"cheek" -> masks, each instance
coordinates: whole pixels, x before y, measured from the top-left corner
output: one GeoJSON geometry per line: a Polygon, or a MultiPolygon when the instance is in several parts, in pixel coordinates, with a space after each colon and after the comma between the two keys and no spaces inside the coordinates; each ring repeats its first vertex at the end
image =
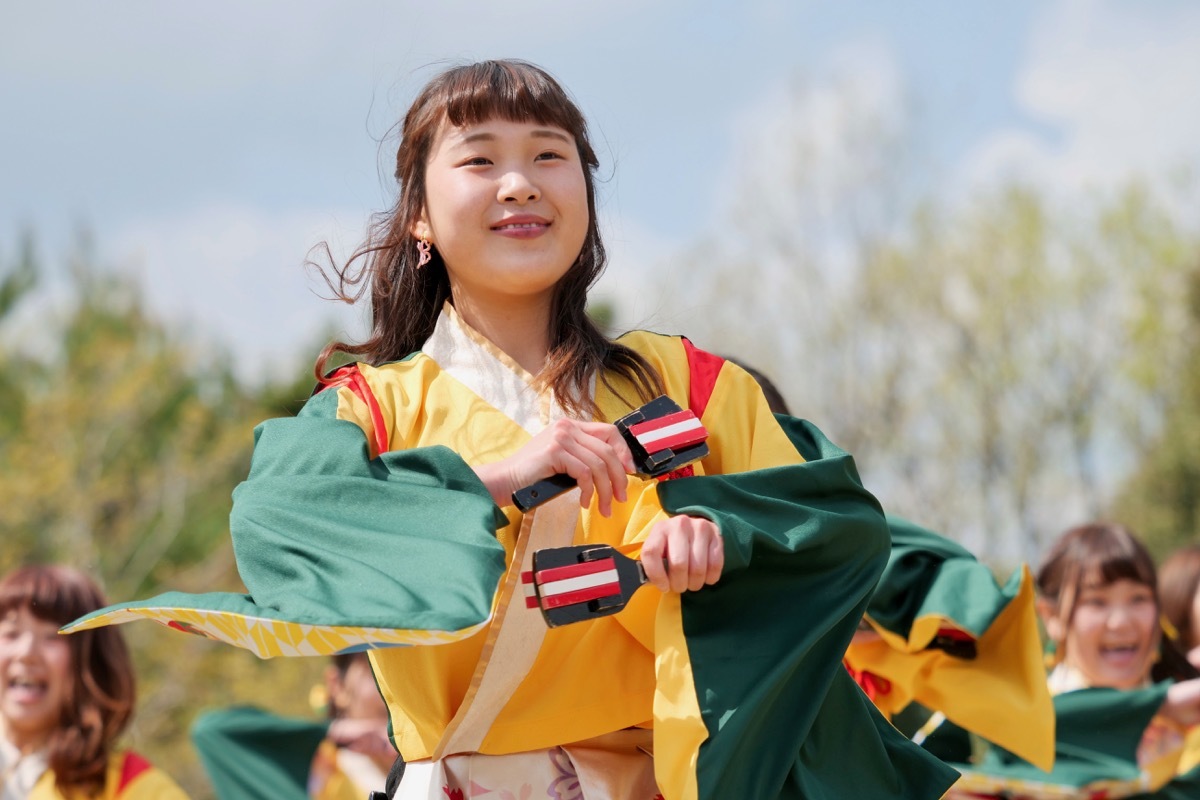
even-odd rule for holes
{"type": "Polygon", "coordinates": [[[1153,643],[1157,638],[1159,631],[1159,611],[1153,607],[1139,612],[1137,616],[1139,627],[1147,638],[1153,643]]]}
{"type": "Polygon", "coordinates": [[[568,195],[572,198],[571,204],[575,211],[582,219],[582,223],[586,228],[589,216],[586,183],[580,174],[577,178],[572,180],[567,191],[568,195]]]}
{"type": "Polygon", "coordinates": [[[432,184],[427,184],[425,194],[425,207],[430,222],[435,228],[453,226],[457,220],[477,205],[485,205],[491,199],[476,186],[465,180],[445,179],[432,184]]]}
{"type": "Polygon", "coordinates": [[[1105,617],[1103,613],[1090,609],[1082,608],[1077,610],[1068,627],[1068,638],[1083,639],[1090,639],[1098,636],[1105,626],[1105,617]]]}
{"type": "Polygon", "coordinates": [[[64,641],[49,643],[43,651],[43,658],[46,666],[49,679],[55,684],[55,689],[60,693],[66,693],[71,676],[71,656],[69,644],[64,641]]]}

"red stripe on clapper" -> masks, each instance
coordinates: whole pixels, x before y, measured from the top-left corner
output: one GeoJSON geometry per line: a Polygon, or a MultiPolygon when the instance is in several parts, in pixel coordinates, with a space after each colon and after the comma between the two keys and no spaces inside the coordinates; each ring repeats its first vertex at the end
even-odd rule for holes
{"type": "Polygon", "coordinates": [[[964,642],[969,641],[973,641],[974,637],[970,634],[955,628],[945,627],[937,629],[937,637],[943,637],[957,641],[964,642]]]}
{"type": "Polygon", "coordinates": [[[620,590],[619,582],[615,581],[607,584],[549,596],[543,596],[541,605],[544,609],[548,609],[577,604],[591,600],[603,598],[619,594],[620,590]]]}
{"type": "Polygon", "coordinates": [[[525,603],[527,608],[538,608],[538,601],[534,584],[534,575],[532,571],[522,571],[520,576],[525,596],[525,603]]]}
{"type": "Polygon", "coordinates": [[[630,431],[647,452],[653,453],[667,449],[681,449],[701,443],[707,438],[707,430],[691,410],[682,410],[662,417],[650,420],[630,426],[630,431]]]}
{"type": "Polygon", "coordinates": [[[615,569],[615,560],[610,557],[604,559],[559,567],[543,569],[537,572],[536,577],[537,583],[543,587],[552,582],[594,574],[615,569]]]}

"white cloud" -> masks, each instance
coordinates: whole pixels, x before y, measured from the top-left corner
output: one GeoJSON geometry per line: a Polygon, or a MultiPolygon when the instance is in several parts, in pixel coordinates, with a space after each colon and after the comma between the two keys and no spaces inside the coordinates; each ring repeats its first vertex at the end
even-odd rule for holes
{"type": "Polygon", "coordinates": [[[362,228],[361,215],[354,211],[341,215],[311,211],[274,214],[258,208],[230,205],[211,205],[176,215],[141,218],[112,233],[101,246],[137,274],[152,306],[180,326],[233,352],[238,373],[250,379],[255,376],[294,377],[316,353],[306,351],[325,332],[361,338],[365,328],[359,309],[323,299],[331,294],[320,277],[302,266],[308,250],[319,242],[328,240],[335,256],[343,256],[357,244],[362,228]]]}
{"type": "MultiPolygon", "coordinates": [[[[769,88],[735,119],[735,149],[719,185],[715,231],[725,227],[743,250],[750,241],[765,262],[772,258],[772,247],[788,261],[800,253],[821,254],[820,263],[830,264],[830,276],[850,277],[845,257],[862,237],[880,233],[895,221],[906,186],[904,154],[908,92],[905,77],[891,47],[882,40],[866,37],[836,48],[822,65],[810,73],[795,73],[769,88]]],[[[795,263],[786,263],[783,268],[795,270],[795,263]]]]}
{"type": "Polygon", "coordinates": [[[1156,179],[1200,157],[1200,12],[1199,6],[1179,3],[1119,3],[1112,0],[1061,0],[1046,8],[1032,26],[1027,57],[1014,82],[1015,99],[1034,125],[997,130],[967,156],[961,173],[967,186],[990,185],[1015,176],[1040,183],[1050,190],[1070,194],[1084,189],[1109,187],[1135,176],[1156,179]]]}

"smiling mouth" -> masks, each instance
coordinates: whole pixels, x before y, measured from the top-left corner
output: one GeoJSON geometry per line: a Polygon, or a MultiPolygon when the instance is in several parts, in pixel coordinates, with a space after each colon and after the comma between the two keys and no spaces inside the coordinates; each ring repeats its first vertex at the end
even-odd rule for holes
{"type": "Polygon", "coordinates": [[[550,226],[548,222],[524,222],[520,223],[508,223],[495,226],[491,229],[496,231],[517,230],[532,230],[545,228],[550,226]]]}
{"type": "Polygon", "coordinates": [[[1135,655],[1139,652],[1140,647],[1134,644],[1129,645],[1109,646],[1100,648],[1100,652],[1102,656],[1114,656],[1118,658],[1127,658],[1135,655]]]}
{"type": "Polygon", "coordinates": [[[4,683],[5,689],[10,692],[19,697],[28,697],[32,695],[41,696],[48,688],[46,682],[25,678],[19,677],[10,679],[4,683]]]}

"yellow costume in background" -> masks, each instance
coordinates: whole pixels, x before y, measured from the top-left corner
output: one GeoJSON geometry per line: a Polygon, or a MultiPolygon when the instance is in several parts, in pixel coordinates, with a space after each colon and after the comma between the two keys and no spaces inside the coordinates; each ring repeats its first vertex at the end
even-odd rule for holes
{"type": "Polygon", "coordinates": [[[53,772],[47,770],[41,775],[28,796],[28,800],[188,800],[188,796],[171,778],[136,754],[129,751],[115,753],[110,759],[103,791],[100,795],[90,795],[77,791],[64,794],[55,787],[53,772]]]}

